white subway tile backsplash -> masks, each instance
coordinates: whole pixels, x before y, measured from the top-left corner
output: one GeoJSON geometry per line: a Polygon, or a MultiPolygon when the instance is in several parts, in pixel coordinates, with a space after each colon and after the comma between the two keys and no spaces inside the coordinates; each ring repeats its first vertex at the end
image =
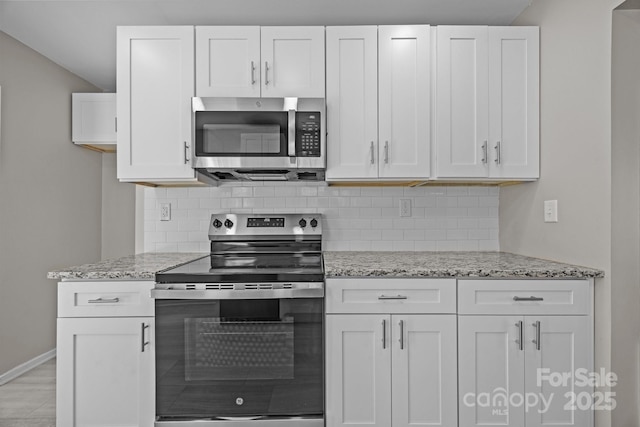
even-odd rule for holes
{"type": "Polygon", "coordinates": [[[209,251],[208,233],[210,214],[219,212],[250,213],[322,213],[324,217],[324,246],[325,250],[424,251],[467,250],[499,250],[498,236],[499,188],[474,186],[466,187],[329,187],[321,183],[236,183],[210,188],[144,188],[144,251],[209,251]],[[412,217],[399,217],[399,204],[401,199],[411,199],[412,217]],[[172,221],[160,221],[160,203],[172,203],[172,221]]]}
{"type": "Polygon", "coordinates": [[[253,197],[253,187],[235,187],[233,188],[232,189],[232,197],[236,198],[245,197],[253,197]]]}

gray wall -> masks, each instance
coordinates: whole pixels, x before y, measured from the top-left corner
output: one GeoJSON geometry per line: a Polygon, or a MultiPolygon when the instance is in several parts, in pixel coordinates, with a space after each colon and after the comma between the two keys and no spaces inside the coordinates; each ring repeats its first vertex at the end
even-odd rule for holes
{"type": "Polygon", "coordinates": [[[612,88],[612,234],[611,296],[613,309],[612,314],[612,370],[619,375],[619,381],[615,389],[617,396],[617,407],[613,414],[612,421],[615,426],[640,426],[639,388],[640,368],[640,49],[640,10],[614,11],[613,18],[612,88]]]}
{"type": "MultiPolygon", "coordinates": [[[[606,278],[596,282],[596,343],[596,367],[611,368],[611,70],[611,53],[612,11],[622,0],[534,0],[527,10],[515,21],[513,25],[540,25],[541,31],[541,176],[539,182],[503,188],[500,195],[500,250],[596,267],[605,270],[606,278]],[[558,200],[559,223],[543,223],[543,200],[558,200]]],[[[597,427],[610,426],[611,412],[596,411],[597,427]]]]}
{"type": "Polygon", "coordinates": [[[46,279],[47,271],[57,267],[97,261],[101,253],[101,190],[102,154],[75,146],[70,141],[71,93],[96,91],[95,87],[58,66],[0,31],[0,85],[2,89],[0,160],[0,374],[5,372],[55,347],[56,283],[46,279]]]}
{"type": "Polygon", "coordinates": [[[125,256],[135,253],[135,193],[135,185],[127,183],[119,183],[116,176],[116,155],[112,153],[104,153],[102,157],[102,234],[101,259],[107,259],[125,256]]]}

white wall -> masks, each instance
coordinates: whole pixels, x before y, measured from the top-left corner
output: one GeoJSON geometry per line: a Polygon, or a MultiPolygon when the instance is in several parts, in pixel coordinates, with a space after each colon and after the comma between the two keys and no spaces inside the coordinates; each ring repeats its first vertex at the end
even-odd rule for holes
{"type": "Polygon", "coordinates": [[[429,187],[413,188],[391,187],[328,187],[322,184],[276,183],[257,183],[207,188],[144,188],[144,251],[173,252],[209,251],[207,232],[211,214],[215,212],[230,212],[265,213],[278,212],[323,213],[325,218],[323,247],[327,250],[427,251],[466,250],[498,250],[498,187],[429,187]],[[412,206],[412,217],[399,217],[399,199],[410,199],[412,206]],[[160,203],[172,203],[172,221],[159,221],[160,203]]]}
{"type": "Polygon", "coordinates": [[[640,49],[640,10],[614,11],[613,18],[612,90],[612,219],[612,246],[611,287],[612,313],[612,370],[619,375],[619,381],[615,389],[617,393],[617,407],[612,416],[613,426],[640,426],[640,205],[640,49]]]}
{"type": "MultiPolygon", "coordinates": [[[[535,183],[502,189],[500,196],[500,244],[501,250],[599,268],[605,270],[606,278],[596,281],[596,366],[611,368],[611,98],[611,51],[612,11],[621,0],[534,0],[513,25],[540,25],[541,39],[541,179],[535,183]],[[543,223],[543,200],[559,200],[559,223],[543,223]]],[[[596,411],[597,427],[610,426],[610,412],[596,411]]]]}
{"type": "Polygon", "coordinates": [[[47,272],[55,268],[99,260],[101,248],[101,154],[75,146],[71,143],[71,93],[97,91],[95,87],[48,60],[0,31],[0,85],[2,89],[0,160],[0,374],[5,372],[55,347],[56,303],[56,283],[46,279],[47,272]]]}

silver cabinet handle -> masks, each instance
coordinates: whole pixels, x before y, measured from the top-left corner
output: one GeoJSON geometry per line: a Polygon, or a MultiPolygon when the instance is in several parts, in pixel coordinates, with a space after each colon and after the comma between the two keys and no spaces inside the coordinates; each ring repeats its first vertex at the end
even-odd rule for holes
{"type": "Polygon", "coordinates": [[[400,349],[403,350],[404,348],[404,321],[402,320],[399,321],[400,332],[400,336],[399,340],[400,344],[400,349]]]}
{"type": "Polygon", "coordinates": [[[115,124],[113,125],[115,125],[115,129],[114,129],[117,134],[117,117],[115,117],[114,120],[115,124]]]}
{"type": "Polygon", "coordinates": [[[497,141],[497,143],[495,147],[496,151],[496,157],[495,161],[497,164],[501,164],[501,142],[499,141],[497,141]]]}
{"type": "Polygon", "coordinates": [[[524,297],[514,296],[513,299],[515,301],[538,301],[542,301],[545,299],[542,297],[534,297],[536,296],[524,297]]]}
{"type": "Polygon", "coordinates": [[[370,157],[371,155],[370,163],[373,165],[375,163],[374,152],[374,141],[371,141],[370,150],[370,157]]]}
{"type": "Polygon", "coordinates": [[[185,164],[189,163],[189,159],[188,154],[189,146],[187,142],[185,140],[184,143],[184,162],[185,164]]]}
{"type": "Polygon", "coordinates": [[[539,321],[535,321],[537,322],[532,323],[532,325],[535,329],[535,339],[531,341],[536,345],[536,350],[540,351],[541,347],[541,322],[539,321]]]}
{"type": "Polygon", "coordinates": [[[141,352],[145,352],[145,347],[150,343],[149,341],[145,341],[145,331],[151,326],[144,324],[146,323],[142,323],[141,326],[141,352]]]}
{"type": "Polygon", "coordinates": [[[519,351],[524,349],[523,342],[523,321],[518,321],[515,325],[518,329],[518,338],[516,341],[519,347],[519,351]]]}
{"type": "Polygon", "coordinates": [[[106,299],[105,299],[101,297],[96,299],[90,300],[88,300],[88,303],[95,304],[113,303],[117,303],[120,301],[118,297],[106,299]]]}
{"type": "Polygon", "coordinates": [[[251,83],[253,86],[256,82],[255,77],[255,65],[254,61],[251,61],[251,83]]]}
{"type": "Polygon", "coordinates": [[[382,348],[385,349],[386,349],[386,321],[384,318],[382,321],[382,348]]]}
{"type": "Polygon", "coordinates": [[[265,85],[268,85],[269,83],[268,72],[269,70],[268,61],[265,61],[265,85]]]}
{"type": "Polygon", "coordinates": [[[484,141],[484,142],[482,146],[483,154],[482,163],[485,164],[487,163],[487,147],[488,141],[484,141]]]}
{"type": "Polygon", "coordinates": [[[382,295],[378,296],[379,301],[380,300],[404,300],[408,299],[408,297],[403,295],[389,296],[385,295],[382,295]]]}
{"type": "Polygon", "coordinates": [[[385,154],[384,159],[385,164],[388,164],[389,162],[389,142],[387,141],[385,141],[384,154],[385,154]]]}

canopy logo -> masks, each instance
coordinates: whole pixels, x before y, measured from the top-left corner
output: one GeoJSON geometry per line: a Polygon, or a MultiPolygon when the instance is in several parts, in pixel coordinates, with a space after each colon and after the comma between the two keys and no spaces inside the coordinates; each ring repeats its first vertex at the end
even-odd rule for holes
{"type": "Polygon", "coordinates": [[[476,393],[470,392],[463,395],[463,404],[468,407],[490,408],[492,415],[508,415],[510,409],[524,407],[525,413],[534,410],[542,414],[548,412],[556,398],[563,399],[554,406],[559,409],[562,404],[562,410],[570,411],[581,410],[612,410],[616,408],[615,392],[608,391],[604,392],[594,390],[598,387],[606,387],[611,388],[617,385],[617,375],[612,372],[606,372],[604,368],[597,372],[590,372],[586,369],[581,368],[571,372],[553,372],[547,368],[538,368],[537,373],[537,379],[536,384],[539,390],[545,390],[546,392],[509,393],[507,389],[499,387],[487,392],[476,393]],[[554,392],[547,391],[554,388],[558,389],[558,398],[554,392]]]}

